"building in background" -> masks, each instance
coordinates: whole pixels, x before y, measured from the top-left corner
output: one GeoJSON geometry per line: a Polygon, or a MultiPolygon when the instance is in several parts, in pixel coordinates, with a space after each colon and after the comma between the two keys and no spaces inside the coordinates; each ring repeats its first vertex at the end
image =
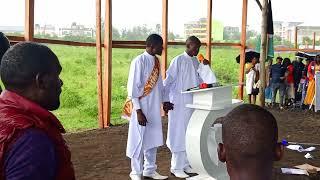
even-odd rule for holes
{"type": "Polygon", "coordinates": [[[300,42],[308,46],[308,45],[312,45],[311,41],[313,41],[314,35],[315,32],[316,36],[316,41],[320,41],[320,26],[316,24],[308,23],[304,23],[297,26],[298,30],[298,42],[300,42]]]}
{"type": "Polygon", "coordinates": [[[239,33],[240,32],[240,28],[239,27],[225,26],[224,28],[224,32],[227,33],[239,33]]]}
{"type": "Polygon", "coordinates": [[[315,31],[316,35],[316,40],[319,40],[320,36],[320,28],[319,24],[314,23],[294,22],[293,22],[274,21],[274,35],[280,37],[282,41],[287,41],[291,43],[294,43],[295,39],[295,30],[297,27],[298,31],[298,43],[301,44],[312,44],[309,42],[313,40],[313,34],[315,31]]]}
{"type": "Polygon", "coordinates": [[[240,41],[240,36],[241,36],[240,32],[240,28],[239,27],[225,26],[223,32],[223,39],[226,41],[240,41]]]}
{"type": "Polygon", "coordinates": [[[299,25],[303,23],[304,22],[290,22],[278,21],[274,21],[274,35],[280,37],[282,41],[287,41],[291,43],[294,43],[295,33],[295,28],[299,25]]]}
{"type": "MultiPolygon", "coordinates": [[[[207,19],[205,18],[200,18],[199,20],[195,21],[191,21],[184,24],[184,30],[185,38],[186,38],[193,35],[197,37],[203,42],[207,41],[206,40],[207,34],[206,35],[207,29],[207,19]]],[[[224,31],[223,23],[222,23],[218,21],[213,21],[212,24],[212,40],[215,41],[222,41],[223,39],[223,29],[224,31]]]]}
{"type": "Polygon", "coordinates": [[[37,35],[45,35],[53,37],[53,36],[57,36],[58,34],[56,27],[53,25],[48,25],[46,24],[42,26],[39,24],[35,24],[34,30],[34,34],[37,35]]]}
{"type": "Polygon", "coordinates": [[[74,22],[75,23],[72,23],[71,27],[63,28],[59,28],[59,37],[72,36],[76,36],[93,37],[91,38],[95,37],[95,29],[86,27],[83,25],[78,25],[74,22]]]}

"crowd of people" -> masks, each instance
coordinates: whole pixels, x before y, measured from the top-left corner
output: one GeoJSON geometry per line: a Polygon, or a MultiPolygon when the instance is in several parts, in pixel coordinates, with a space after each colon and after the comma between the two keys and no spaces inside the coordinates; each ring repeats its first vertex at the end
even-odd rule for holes
{"type": "MultiPolygon", "coordinates": [[[[279,98],[279,109],[290,108],[301,108],[305,109],[313,106],[315,102],[314,100],[315,92],[315,74],[320,72],[320,55],[316,55],[315,57],[310,57],[306,58],[304,57],[296,56],[296,59],[292,61],[288,58],[277,57],[275,62],[273,65],[273,60],[271,59],[267,62],[266,71],[266,84],[265,97],[267,105],[272,107],[276,106],[276,100],[278,96],[279,98]],[[279,96],[277,95],[279,91],[279,96]]],[[[260,82],[259,77],[259,72],[260,68],[257,57],[253,57],[250,63],[246,63],[246,88],[250,104],[256,104],[256,95],[258,95],[259,91],[260,82]]]]}

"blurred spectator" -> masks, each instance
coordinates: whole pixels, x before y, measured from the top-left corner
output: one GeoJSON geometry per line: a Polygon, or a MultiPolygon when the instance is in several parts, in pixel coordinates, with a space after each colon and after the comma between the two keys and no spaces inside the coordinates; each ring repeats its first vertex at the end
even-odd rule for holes
{"type": "Polygon", "coordinates": [[[255,104],[256,102],[256,95],[258,95],[259,91],[259,71],[260,67],[258,63],[258,59],[255,57],[254,56],[251,63],[246,64],[246,70],[245,68],[246,78],[246,91],[248,95],[249,104],[255,104]]]}
{"type": "Polygon", "coordinates": [[[291,106],[293,105],[295,97],[294,80],[294,66],[292,64],[290,59],[289,58],[285,58],[283,62],[283,66],[286,72],[285,73],[285,84],[286,88],[285,95],[285,99],[286,105],[291,106]]]}
{"type": "Polygon", "coordinates": [[[272,106],[274,106],[276,102],[276,98],[278,90],[279,90],[280,95],[280,99],[279,108],[282,109],[283,109],[284,102],[283,97],[284,99],[285,86],[284,81],[285,77],[285,70],[282,65],[282,57],[277,57],[276,62],[276,64],[273,64],[271,67],[270,75],[270,79],[272,91],[272,106]]]}

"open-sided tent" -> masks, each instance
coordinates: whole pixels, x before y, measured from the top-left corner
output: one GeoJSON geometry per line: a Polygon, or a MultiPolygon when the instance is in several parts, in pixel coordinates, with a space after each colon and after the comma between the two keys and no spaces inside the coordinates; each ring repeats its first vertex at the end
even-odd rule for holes
{"type": "MultiPolygon", "coordinates": [[[[105,28],[104,37],[104,43],[102,43],[101,28],[101,0],[96,0],[96,43],[75,42],[58,40],[34,38],[34,12],[35,0],[25,0],[25,32],[24,37],[13,36],[9,36],[10,42],[27,41],[33,41],[41,43],[58,44],[77,46],[87,46],[96,47],[97,55],[96,57],[97,61],[98,107],[99,121],[99,127],[104,128],[110,126],[111,102],[111,91],[112,85],[111,81],[112,77],[112,48],[126,48],[143,49],[145,42],[143,41],[116,41],[112,40],[112,0],[105,0],[105,11],[104,30],[105,28]],[[104,55],[102,52],[102,47],[104,50],[104,55]]],[[[212,12],[214,8],[220,8],[218,7],[213,7],[212,2],[213,0],[207,0],[207,33],[206,42],[201,43],[206,47],[206,57],[210,62],[212,56],[211,51],[213,46],[223,46],[239,48],[240,54],[239,85],[238,98],[243,100],[245,52],[246,48],[247,13],[248,9],[248,0],[242,0],[242,17],[241,36],[240,43],[226,43],[212,42],[212,12]]],[[[164,40],[164,48],[161,63],[162,67],[161,67],[163,78],[165,74],[167,62],[167,49],[168,45],[184,45],[184,42],[168,41],[168,0],[162,0],[162,36],[164,40]]],[[[295,48],[283,47],[276,48],[275,51],[293,51],[316,52],[320,52],[319,50],[309,49],[299,50],[297,44],[297,34],[298,30],[296,28],[295,33],[295,48]]],[[[263,5],[266,0],[253,0],[249,3],[256,3],[263,9],[263,5]]]]}

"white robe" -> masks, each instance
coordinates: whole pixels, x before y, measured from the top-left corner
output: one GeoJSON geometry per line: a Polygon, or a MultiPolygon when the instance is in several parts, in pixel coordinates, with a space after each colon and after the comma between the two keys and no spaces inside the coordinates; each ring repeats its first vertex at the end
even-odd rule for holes
{"type": "MultiPolygon", "coordinates": [[[[255,71],[251,69],[246,75],[246,90],[247,94],[252,94],[252,90],[254,86],[256,77],[256,73],[255,71]]],[[[254,68],[255,68],[256,71],[259,71],[260,67],[260,64],[256,64],[254,68]]]]}
{"type": "Polygon", "coordinates": [[[188,123],[193,112],[193,110],[186,107],[186,104],[190,104],[193,102],[192,98],[192,94],[182,94],[182,92],[190,88],[198,86],[201,80],[197,72],[199,64],[198,60],[194,57],[190,57],[186,52],[174,58],[171,63],[166,73],[167,76],[165,82],[164,80],[165,93],[169,95],[170,102],[174,104],[174,110],[168,112],[168,118],[169,119],[168,126],[168,132],[166,144],[172,152],[176,152],[185,151],[185,136],[188,123]]]}
{"type": "Polygon", "coordinates": [[[139,99],[143,94],[144,87],[154,67],[155,57],[151,55],[146,52],[135,58],[131,63],[127,87],[128,89],[128,97],[132,99],[133,104],[134,108],[131,118],[129,122],[129,128],[127,146],[126,155],[130,158],[138,158],[141,152],[142,151],[161,146],[163,145],[163,137],[161,117],[161,103],[165,101],[163,94],[163,84],[161,74],[159,76],[157,84],[153,88],[149,95],[139,100],[139,99]],[[142,109],[143,112],[148,122],[147,122],[146,126],[140,126],[138,123],[136,109],[142,109]]]}

